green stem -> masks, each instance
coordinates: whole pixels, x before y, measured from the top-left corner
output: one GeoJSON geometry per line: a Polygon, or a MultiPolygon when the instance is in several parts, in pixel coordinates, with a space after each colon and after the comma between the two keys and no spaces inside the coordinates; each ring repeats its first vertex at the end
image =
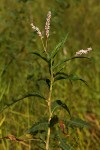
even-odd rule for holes
{"type": "Polygon", "coordinates": [[[43,39],[41,38],[42,43],[43,47],[44,50],[47,55],[47,51],[45,46],[44,45],[43,39]]]}
{"type": "Polygon", "coordinates": [[[46,37],[46,46],[45,46],[47,50],[48,39],[46,37]]]}
{"type": "MultiPolygon", "coordinates": [[[[52,61],[51,59],[51,64],[50,69],[51,73],[50,71],[50,88],[49,95],[47,100],[48,104],[49,115],[48,122],[48,126],[49,124],[50,125],[51,117],[52,119],[51,105],[51,98],[52,94],[53,80],[54,80],[53,77],[52,65],[52,61]]],[[[46,150],[49,150],[50,140],[50,134],[51,130],[50,132],[50,126],[48,128],[48,129],[46,143],[46,150]]]]}

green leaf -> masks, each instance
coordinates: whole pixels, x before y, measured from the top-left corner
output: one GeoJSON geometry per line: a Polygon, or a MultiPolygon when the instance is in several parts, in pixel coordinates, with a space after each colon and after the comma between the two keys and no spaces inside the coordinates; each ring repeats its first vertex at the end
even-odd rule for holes
{"type": "Polygon", "coordinates": [[[52,127],[56,124],[57,124],[59,120],[57,115],[55,115],[51,118],[50,123],[50,127],[52,127]]]}
{"type": "Polygon", "coordinates": [[[31,97],[35,97],[33,96],[38,97],[45,100],[44,96],[41,95],[41,94],[34,92],[35,93],[30,93],[25,95],[18,99],[14,99],[13,102],[12,102],[8,104],[7,103],[5,107],[4,105],[4,107],[0,112],[4,111],[4,110],[18,102],[26,98],[31,97]]]}
{"type": "Polygon", "coordinates": [[[84,127],[90,127],[90,124],[85,121],[81,120],[83,119],[77,118],[72,118],[68,121],[67,122],[67,126],[75,127],[74,126],[81,128],[84,127]]]}
{"type": "Polygon", "coordinates": [[[71,74],[69,75],[63,72],[56,74],[54,80],[55,81],[62,80],[63,79],[67,79],[71,81],[74,81],[79,80],[86,84],[87,86],[87,82],[81,78],[74,74],[71,74]]]}
{"type": "Polygon", "coordinates": [[[68,75],[69,80],[73,80],[74,81],[79,80],[84,83],[88,86],[87,82],[83,79],[79,77],[75,74],[72,74],[68,75]]]}
{"type": "Polygon", "coordinates": [[[87,82],[83,79],[74,74],[70,74],[68,78],[69,78],[70,81],[75,81],[79,80],[84,83],[84,84],[88,86],[87,82]]]}
{"type": "Polygon", "coordinates": [[[46,78],[41,78],[37,81],[45,81],[45,82],[50,89],[50,79],[46,78]]]}
{"type": "Polygon", "coordinates": [[[54,78],[55,77],[59,75],[62,75],[67,76],[69,75],[64,72],[56,72],[58,73],[54,74],[54,78]]]}
{"type": "Polygon", "coordinates": [[[44,119],[38,122],[33,124],[33,126],[26,131],[26,134],[31,134],[38,133],[40,131],[46,131],[48,127],[48,121],[44,119]]]}
{"type": "Polygon", "coordinates": [[[37,52],[32,52],[30,53],[36,55],[48,63],[48,61],[46,57],[42,56],[43,55],[37,52]]]}
{"type": "Polygon", "coordinates": [[[62,46],[63,48],[63,46],[65,43],[67,39],[68,35],[68,33],[63,40],[59,43],[57,45],[51,53],[50,55],[50,59],[55,57],[59,51],[62,46]]]}
{"type": "Polygon", "coordinates": [[[71,118],[71,114],[69,109],[67,105],[60,100],[57,100],[53,102],[51,106],[52,112],[57,108],[59,107],[59,106],[63,108],[69,113],[69,114],[71,118]]]}
{"type": "Polygon", "coordinates": [[[66,62],[74,59],[82,58],[91,59],[91,58],[83,56],[73,56],[75,57],[67,58],[66,58],[60,61],[58,64],[54,65],[53,64],[53,69],[58,68],[56,67],[60,66],[66,62]]]}
{"type": "Polygon", "coordinates": [[[50,88],[50,80],[48,79],[46,79],[46,82],[49,88],[50,88]]]}
{"type": "Polygon", "coordinates": [[[68,79],[68,74],[67,74],[63,72],[59,72],[55,74],[54,77],[54,81],[65,79],[68,79]]]}
{"type": "Polygon", "coordinates": [[[27,94],[20,98],[16,100],[13,101],[16,102],[24,99],[30,97],[35,97],[33,96],[41,98],[45,100],[44,96],[41,95],[41,94],[34,92],[32,93],[27,94]]]}
{"type": "Polygon", "coordinates": [[[68,145],[66,141],[68,140],[65,138],[61,138],[60,133],[60,131],[58,131],[57,134],[57,139],[59,140],[59,144],[62,149],[63,150],[71,150],[71,146],[69,144],[68,145]]]}

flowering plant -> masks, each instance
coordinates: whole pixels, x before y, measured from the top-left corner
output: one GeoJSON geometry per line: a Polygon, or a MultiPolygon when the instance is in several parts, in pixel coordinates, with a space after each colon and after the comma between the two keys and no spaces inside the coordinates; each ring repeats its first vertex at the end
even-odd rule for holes
{"type": "Polygon", "coordinates": [[[47,86],[48,84],[49,89],[49,93],[46,99],[44,98],[46,100],[48,109],[48,119],[41,122],[42,121],[40,121],[32,126],[27,132],[33,134],[35,130],[34,130],[35,128],[40,130],[43,129],[43,125],[46,135],[46,140],[44,139],[46,147],[46,150],[50,150],[53,146],[52,145],[52,140],[56,140],[55,139],[59,142],[57,144],[55,141],[56,145],[55,147],[63,148],[62,149],[64,150],[71,149],[71,146],[66,142],[68,137],[70,137],[69,133],[67,131],[66,133],[66,128],[68,128],[75,125],[77,126],[78,125],[79,127],[88,126],[88,123],[80,119],[73,118],[71,114],[70,110],[66,104],[61,100],[52,100],[53,84],[54,86],[55,81],[61,80],[63,79],[76,80],[80,80],[85,83],[86,83],[84,80],[71,74],[72,75],[69,75],[64,72],[62,72],[63,68],[60,67],[63,64],[65,64],[67,61],[72,60],[78,58],[90,58],[83,56],[80,55],[86,54],[92,50],[92,48],[88,48],[85,50],[80,50],[77,52],[76,52],[75,56],[74,56],[70,58],[65,58],[56,64],[55,63],[55,58],[59,51],[62,46],[63,48],[63,46],[67,39],[67,36],[59,43],[57,45],[51,52],[47,51],[47,40],[49,37],[50,26],[51,12],[49,11],[47,15],[46,24],[45,23],[45,28],[46,44],[43,43],[43,36],[40,30],[36,27],[35,27],[33,23],[31,23],[32,28],[36,31],[41,40],[43,45],[44,51],[46,55],[45,56],[43,52],[42,56],[39,52],[32,52],[36,55],[43,59],[48,65],[50,77],[49,80],[47,77],[46,82],[47,86]],[[56,111],[58,107],[60,107],[68,112],[70,119],[66,121],[66,119],[64,120],[65,119],[60,120],[58,115],[56,111]],[[55,132],[53,135],[54,136],[53,138],[49,136],[52,136],[52,132],[53,128],[55,132]],[[56,73],[55,68],[59,67],[61,68],[56,73]],[[61,138],[62,134],[64,135],[64,138],[61,138]],[[41,128],[36,128],[38,126],[41,128]]]}
{"type": "MultiPolygon", "coordinates": [[[[75,80],[79,80],[87,84],[83,79],[73,74],[68,74],[64,71],[64,67],[62,67],[62,65],[64,66],[66,62],[73,60],[73,59],[82,58],[90,59],[89,57],[83,56],[82,55],[86,54],[92,50],[92,48],[88,48],[85,50],[80,50],[73,56],[69,58],[65,58],[61,60],[57,63],[54,62],[56,62],[55,60],[56,56],[65,43],[67,39],[68,35],[66,35],[64,39],[59,43],[57,45],[52,51],[48,51],[48,43],[47,43],[50,33],[50,29],[51,11],[49,11],[47,15],[45,27],[45,36],[46,41],[43,40],[44,37],[42,33],[39,28],[34,25],[34,23],[30,23],[33,30],[37,33],[41,40],[43,48],[43,50],[41,53],[37,51],[31,53],[37,56],[41,59],[45,61],[46,64],[47,62],[48,68],[48,72],[49,76],[44,79],[48,89],[49,89],[49,92],[48,92],[46,97],[42,94],[38,92],[34,92],[30,94],[27,94],[20,98],[15,100],[9,104],[4,107],[2,111],[12,105],[28,97],[32,97],[34,96],[42,99],[46,103],[46,107],[47,111],[46,118],[42,118],[42,114],[40,120],[32,125],[32,127],[28,129],[25,133],[27,134],[31,134],[33,140],[36,140],[40,142],[39,148],[49,150],[53,149],[58,150],[58,149],[66,150],[70,150],[74,147],[70,143],[69,141],[73,141],[77,142],[75,138],[73,136],[73,132],[69,131],[75,128],[89,127],[88,126],[90,125],[88,123],[84,121],[79,118],[75,118],[73,117],[69,108],[66,103],[62,100],[58,99],[54,100],[52,95],[54,88],[54,84],[60,80],[68,80],[72,81],[75,80]],[[62,120],[59,116],[58,110],[61,111],[65,110],[68,114],[68,117],[62,118],[62,120]]],[[[17,138],[12,135],[2,138],[3,139],[5,138],[11,140],[19,142],[25,142],[24,140],[17,138]]]]}

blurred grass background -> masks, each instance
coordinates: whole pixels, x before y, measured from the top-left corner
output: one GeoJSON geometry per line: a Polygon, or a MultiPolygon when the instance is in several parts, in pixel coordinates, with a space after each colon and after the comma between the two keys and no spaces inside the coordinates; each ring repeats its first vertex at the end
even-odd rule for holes
{"type": "MultiPolygon", "coordinates": [[[[37,87],[36,80],[40,77],[45,77],[46,73],[47,67],[44,62],[36,57],[29,54],[32,51],[41,50],[41,45],[40,41],[38,37],[31,28],[30,23],[34,21],[34,24],[39,27],[42,32],[44,32],[45,21],[48,10],[52,11],[51,27],[50,34],[49,44],[50,50],[63,38],[65,34],[69,33],[68,39],[63,50],[57,58],[57,62],[64,57],[74,56],[75,52],[81,49],[85,49],[89,47],[93,47],[93,51],[88,55],[94,58],[93,61],[83,60],[75,60],[70,63],[66,63],[66,72],[71,73],[75,73],[82,77],[82,78],[88,82],[89,88],[81,82],[76,82],[72,84],[64,81],[60,82],[55,85],[55,89],[53,95],[54,98],[60,98],[64,100],[70,108],[72,115],[78,116],[87,121],[92,125],[92,129],[77,130],[77,135],[79,139],[78,143],[77,150],[100,150],[100,112],[99,108],[100,104],[100,36],[100,0],[53,0],[49,1],[45,0],[1,0],[0,3],[0,111],[7,104],[16,99],[22,96],[23,94],[33,92],[31,91],[40,90],[45,96],[46,87],[41,81],[41,87],[37,87]]],[[[7,109],[2,113],[0,115],[0,137],[6,136],[12,134],[18,137],[22,136],[27,129],[37,120],[42,116],[40,115],[45,113],[45,109],[37,98],[30,98],[22,101],[7,109]]],[[[34,142],[30,142],[25,145],[7,140],[2,140],[0,143],[0,150],[35,150],[34,142]]]]}

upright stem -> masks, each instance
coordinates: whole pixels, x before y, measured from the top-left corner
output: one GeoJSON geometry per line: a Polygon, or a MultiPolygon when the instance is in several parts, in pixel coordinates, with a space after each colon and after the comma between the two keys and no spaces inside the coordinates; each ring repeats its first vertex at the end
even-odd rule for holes
{"type": "MultiPolygon", "coordinates": [[[[52,61],[51,59],[50,73],[50,89],[48,98],[47,103],[48,101],[48,106],[49,114],[48,123],[50,126],[50,121],[52,116],[51,107],[51,97],[52,93],[53,81],[53,76],[52,65],[52,61]]],[[[49,150],[50,138],[50,127],[49,125],[48,129],[46,143],[46,150],[49,150]]]]}
{"type": "Polygon", "coordinates": [[[44,44],[42,37],[41,39],[43,47],[44,50],[47,55],[47,44],[45,47],[44,44]]]}

